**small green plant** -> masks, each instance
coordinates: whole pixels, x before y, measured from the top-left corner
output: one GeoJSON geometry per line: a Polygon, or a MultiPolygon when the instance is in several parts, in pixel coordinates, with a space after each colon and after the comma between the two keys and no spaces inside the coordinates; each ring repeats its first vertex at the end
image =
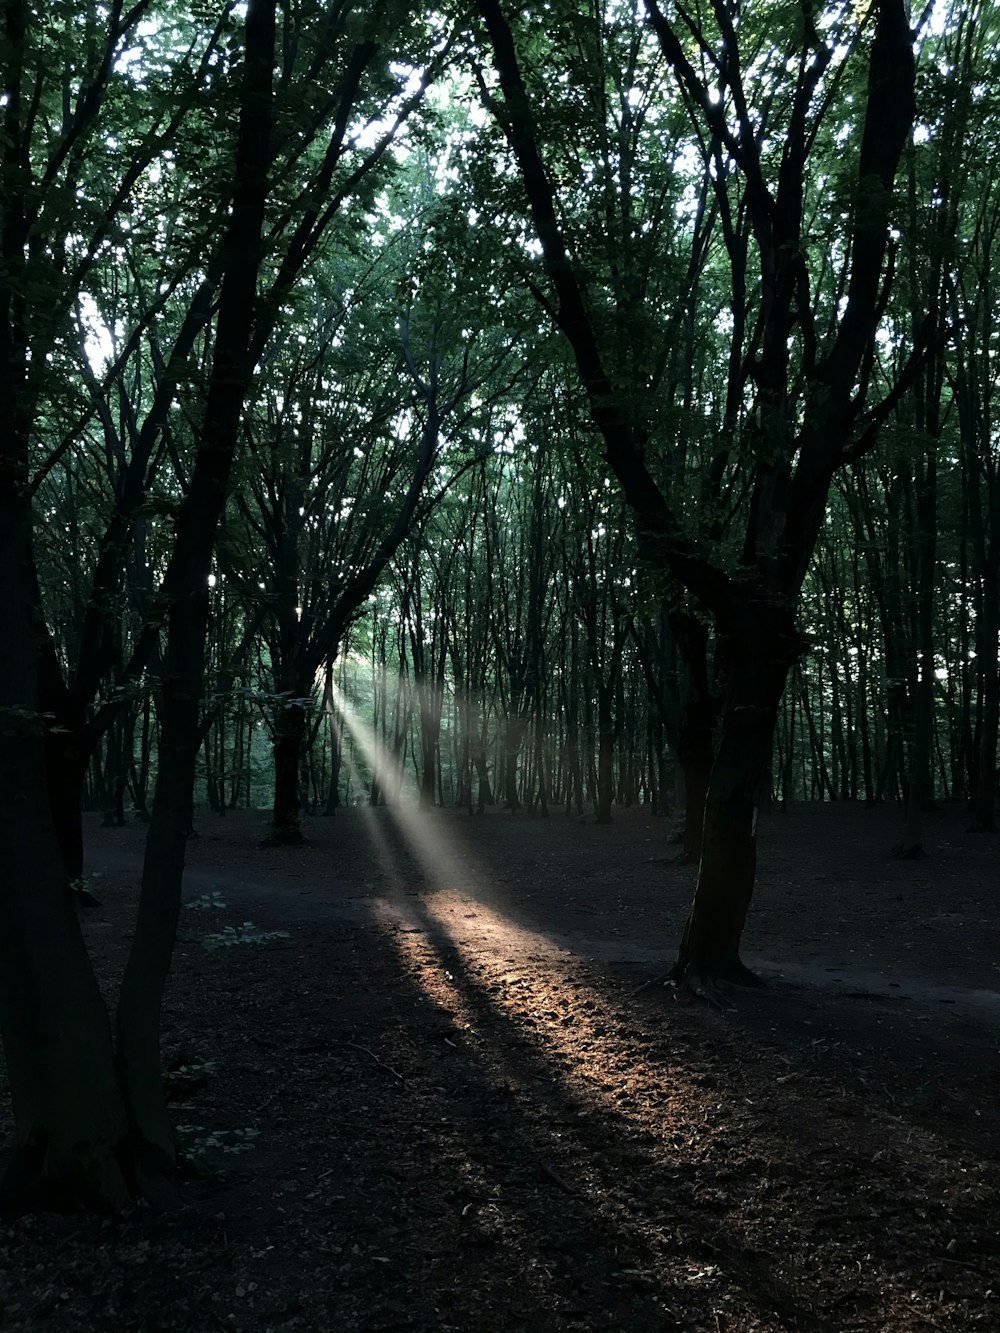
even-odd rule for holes
{"type": "Polygon", "coordinates": [[[163,1071],[163,1082],[168,1100],[177,1101],[184,1100],[208,1085],[210,1075],[214,1073],[216,1066],[215,1062],[210,1060],[192,1060],[187,1062],[180,1061],[173,1063],[163,1071]]]}
{"type": "Polygon", "coordinates": [[[225,926],[221,931],[205,933],[201,938],[202,947],[209,951],[245,944],[263,944],[272,940],[289,937],[289,932],[282,930],[262,930],[250,921],[245,921],[238,926],[225,926]]]}
{"type": "Polygon", "coordinates": [[[220,892],[214,891],[200,896],[187,902],[185,906],[188,910],[202,912],[225,909],[226,904],[220,892]]]}
{"type": "Polygon", "coordinates": [[[209,1130],[199,1125],[176,1125],[176,1133],[189,1141],[184,1146],[189,1157],[196,1158],[212,1150],[218,1150],[231,1155],[247,1152],[255,1146],[254,1141],[261,1131],[253,1128],[217,1129],[209,1130]]]}
{"type": "Polygon", "coordinates": [[[70,888],[76,902],[84,906],[101,906],[100,901],[92,891],[96,885],[96,881],[102,877],[97,871],[92,873],[85,873],[70,882],[70,888]]]}

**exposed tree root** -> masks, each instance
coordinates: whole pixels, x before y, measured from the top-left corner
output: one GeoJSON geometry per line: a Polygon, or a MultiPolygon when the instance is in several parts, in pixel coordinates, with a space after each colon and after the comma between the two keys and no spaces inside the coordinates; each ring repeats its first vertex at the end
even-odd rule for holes
{"type": "Polygon", "coordinates": [[[70,1153],[56,1157],[41,1146],[33,1144],[15,1148],[0,1185],[0,1216],[13,1217],[40,1211],[71,1213],[86,1209],[116,1216],[123,1215],[134,1202],[118,1152],[108,1148],[86,1150],[81,1144],[70,1153]]]}
{"type": "Polygon", "coordinates": [[[147,1145],[143,1145],[134,1151],[130,1165],[129,1182],[134,1196],[143,1200],[157,1212],[172,1213],[182,1206],[183,1201],[169,1171],[164,1168],[160,1154],[147,1145]]]}
{"type": "Polygon", "coordinates": [[[155,1212],[174,1212],[184,1204],[174,1180],[175,1171],[152,1146],[138,1140],[134,1133],[114,1147],[86,1148],[84,1144],[58,1156],[37,1145],[21,1145],[13,1151],[0,1184],[0,1217],[11,1218],[34,1212],[72,1213],[85,1210],[122,1217],[138,1200],[150,1205],[155,1212]]]}
{"type": "Polygon", "coordinates": [[[691,963],[683,964],[679,962],[664,975],[642,983],[630,993],[633,997],[653,987],[670,985],[674,987],[675,998],[691,1000],[696,999],[703,1000],[720,1009],[732,1010],[736,1007],[731,998],[731,993],[735,988],[754,989],[766,989],[766,984],[737,958],[725,964],[712,968],[691,963]]]}
{"type": "Polygon", "coordinates": [[[729,994],[734,984],[716,971],[689,964],[680,978],[673,980],[678,999],[705,1001],[713,1007],[725,1011],[734,1011],[736,1007],[729,994]]]}
{"type": "Polygon", "coordinates": [[[78,879],[71,882],[70,888],[73,900],[78,907],[89,908],[101,907],[102,905],[99,899],[86,888],[83,879],[78,879]]]}
{"type": "Polygon", "coordinates": [[[298,828],[272,828],[271,832],[258,844],[260,848],[269,848],[302,845],[308,841],[298,828]]]}

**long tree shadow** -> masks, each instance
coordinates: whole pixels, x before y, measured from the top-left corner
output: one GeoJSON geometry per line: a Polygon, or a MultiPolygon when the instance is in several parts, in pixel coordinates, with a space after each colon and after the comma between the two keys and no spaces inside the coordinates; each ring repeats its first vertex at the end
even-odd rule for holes
{"type": "MultiPolygon", "coordinates": [[[[723,1285],[736,1290],[755,1318],[780,1317],[785,1327],[836,1327],[811,1299],[808,1272],[790,1278],[784,1247],[769,1252],[747,1239],[746,1202],[771,1175],[790,1174],[798,1191],[812,1155],[825,1152],[835,1159],[841,1147],[842,1124],[815,1134],[808,1127],[791,1153],[758,1118],[750,1143],[726,1134],[724,1096],[739,1098],[740,1073],[729,1066],[709,1091],[682,1049],[665,1050],[636,1033],[618,998],[595,986],[565,978],[554,1000],[550,970],[543,979],[522,966],[504,977],[481,951],[478,959],[448,925],[439,895],[407,902],[409,924],[383,920],[409,973],[438,1006],[451,1031],[444,1058],[463,1061],[470,1092],[452,1109],[483,1161],[491,1160],[482,1136],[515,1145],[515,1154],[548,1179],[560,1199],[561,1218],[581,1231],[574,1244],[630,1256],[628,1271],[641,1277],[663,1312],[688,1306],[709,1265],[724,1270],[723,1285]],[[642,1097],[642,1115],[629,1114],[622,1105],[642,1097]],[[553,1003],[564,1008],[549,1009],[544,1024],[531,1009],[553,1003]],[[725,1160],[730,1152],[740,1159],[736,1170],[725,1160]]],[[[886,1291],[900,1291],[922,1274],[919,1265],[896,1277],[873,1266],[865,1300],[877,1305],[886,1291]]],[[[773,1102],[791,1101],[776,1118],[782,1127],[798,1122],[795,1091],[773,1096],[773,1102]]],[[[807,1238],[792,1226],[786,1242],[806,1262],[807,1238]]],[[[865,1135],[859,1135],[857,1160],[846,1168],[865,1167],[865,1135]]],[[[744,1115],[736,1121],[735,1136],[745,1135],[749,1121],[744,1115]]],[[[840,1222],[853,1216],[843,1198],[840,1222]]],[[[705,1306],[698,1315],[710,1321],[711,1310],[705,1306]]],[[[896,1197],[891,1216],[900,1215],[896,1197]]]]}
{"type": "MultiPolygon", "coordinates": [[[[363,860],[386,891],[359,899],[357,913],[316,922],[286,921],[290,936],[259,948],[202,953],[195,940],[184,942],[166,1006],[168,1052],[190,1069],[199,1059],[218,1065],[181,1114],[186,1144],[220,1174],[205,1214],[174,1223],[138,1215],[112,1234],[86,1219],[69,1221],[59,1236],[63,1284],[86,1282],[92,1314],[62,1316],[58,1289],[25,1327],[71,1330],[119,1326],[124,1308],[136,1326],[412,1330],[490,1333],[499,1328],[748,1333],[762,1331],[989,1326],[987,1291],[996,1265],[996,1181],[973,1153],[959,1161],[903,1117],[892,1123],[757,1046],[714,1014],[630,999],[599,969],[559,955],[541,933],[472,898],[468,883],[416,892],[419,859],[402,833],[365,848],[363,860]],[[257,1130],[247,1155],[228,1155],[257,1130]]],[[[36,1278],[9,1237],[8,1276],[22,1302],[39,1301],[36,1278]]],[[[280,900],[267,924],[282,924],[280,900]]]]}
{"type": "MultiPolygon", "coordinates": [[[[742,1030],[746,1039],[767,1042],[807,1065],[833,1065],[872,1102],[895,1114],[901,1106],[923,1123],[971,1143],[1000,1151],[1000,1116],[994,1114],[989,1075],[994,1063],[999,994],[913,984],[905,993],[875,973],[846,973],[840,968],[789,966],[790,979],[772,976],[766,989],[739,992],[732,1022],[742,1030]]],[[[527,898],[512,894],[499,871],[507,869],[488,842],[478,858],[474,821],[435,820],[391,810],[364,811],[361,824],[371,860],[380,864],[379,880],[388,901],[399,900],[400,885],[409,885],[406,902],[419,890],[455,921],[478,919],[471,930],[487,937],[492,947],[503,951],[514,926],[519,948],[542,957],[592,952],[628,990],[641,989],[650,977],[650,958],[673,959],[671,950],[648,951],[634,939],[637,931],[627,898],[617,897],[620,908],[607,939],[579,939],[560,929],[563,919],[559,897],[550,891],[527,898]]],[[[679,913],[685,886],[672,881],[660,916],[679,913]]],[[[669,997],[670,992],[655,986],[646,989],[644,1004],[669,997]]],[[[594,897],[607,897],[606,887],[598,885],[594,897]]],[[[563,893],[580,893],[572,884],[563,893]]]]}

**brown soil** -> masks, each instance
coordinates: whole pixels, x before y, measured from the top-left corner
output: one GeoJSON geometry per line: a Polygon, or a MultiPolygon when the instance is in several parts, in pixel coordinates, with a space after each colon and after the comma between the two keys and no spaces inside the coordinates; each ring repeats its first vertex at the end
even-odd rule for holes
{"type": "MultiPolygon", "coordinates": [[[[733,1011],[679,1002],[656,980],[670,967],[694,875],[671,864],[666,824],[627,810],[608,828],[559,817],[353,810],[308,822],[305,847],[259,850],[263,814],[204,815],[190,847],[186,913],[164,1014],[164,1049],[190,1166],[180,1213],[159,1216],[141,1207],[120,1223],[84,1216],[26,1218],[0,1227],[0,1328],[161,1333],[171,1330],[422,1330],[426,1333],[573,1330],[848,1333],[1000,1329],[1000,906],[997,840],[970,834],[958,810],[930,818],[930,856],[913,863],[890,858],[899,823],[893,811],[822,805],[769,816],[761,830],[761,874],[745,950],[769,987],[737,994],[733,1011]]],[[[129,938],[143,830],[104,830],[88,826],[92,887],[103,905],[86,913],[86,931],[110,999],[129,938]]]]}

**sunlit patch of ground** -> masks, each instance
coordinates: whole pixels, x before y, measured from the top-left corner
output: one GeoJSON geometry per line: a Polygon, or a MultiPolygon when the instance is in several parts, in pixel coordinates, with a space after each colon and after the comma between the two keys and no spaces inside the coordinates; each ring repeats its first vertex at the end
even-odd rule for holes
{"type": "MultiPolygon", "coordinates": [[[[687,1015],[681,1023],[662,992],[641,1004],[586,973],[561,942],[511,916],[490,873],[447,837],[442,823],[404,806],[366,815],[366,828],[391,891],[372,900],[373,919],[392,941],[404,972],[435,1005],[445,1025],[441,1039],[456,1064],[474,1066],[503,1106],[518,1149],[563,1200],[559,1207],[607,1233],[629,1279],[649,1302],[644,1317],[668,1320],[709,1286],[714,1294],[699,1317],[714,1319],[717,1328],[885,1329],[977,1325],[949,1294],[964,1214],[991,1191],[974,1159],[963,1160],[921,1128],[871,1112],[864,1100],[831,1087],[818,1099],[815,1079],[751,1046],[742,1052],[718,1015],[687,1015]],[[692,1041],[692,1024],[723,1051],[723,1070],[707,1067],[692,1041]],[[407,863],[418,867],[422,892],[403,892],[407,863]],[[939,1167],[928,1180],[927,1160],[939,1167]]],[[[488,1216],[494,1243],[524,1227],[526,1219],[489,1170],[490,1155],[471,1126],[460,1127],[456,1149],[481,1225],[488,1216]]],[[[372,763],[382,758],[356,719],[347,718],[356,741],[372,763]]],[[[387,1058],[404,1062],[414,1054],[405,1036],[387,1058]]]]}
{"type": "MultiPolygon", "coordinates": [[[[961,1214],[981,1193],[974,1162],[959,1165],[921,1130],[869,1116],[863,1103],[830,1090],[828,1105],[817,1113],[814,1088],[794,1070],[774,1070],[772,1089],[761,1097],[759,1052],[746,1051],[749,1086],[738,1063],[722,1078],[692,1057],[690,1034],[670,1032],[670,1012],[659,1011],[662,1033],[639,1033],[625,1002],[574,971],[554,970],[543,940],[495,914],[470,949],[463,934],[469,900],[441,892],[410,908],[411,927],[387,920],[403,964],[451,1024],[452,1042],[486,1065],[503,1096],[512,1097],[533,1127],[531,1150],[564,1194],[620,1232],[622,1247],[633,1252],[630,1271],[667,1313],[678,1302],[678,1283],[721,1285],[719,1328],[765,1327],[776,1316],[780,1327],[870,1327],[873,1316],[901,1329],[950,1314],[947,1247],[960,1245],[961,1214]],[[928,1291],[926,1262],[900,1262],[900,1247],[920,1254],[920,1243],[952,1214],[953,1234],[931,1244],[941,1273],[938,1291],[928,1291]],[[831,1285],[831,1264],[850,1276],[857,1300],[840,1314],[824,1307],[824,1285],[831,1285]],[[619,1146],[612,1156],[591,1151],[587,1140],[596,1121],[603,1149],[610,1131],[619,1146]],[[801,1105],[801,1132],[787,1138],[789,1113],[801,1105]],[[926,1180],[921,1163],[930,1157],[941,1162],[937,1180],[926,1180]],[[786,1135],[776,1137],[769,1118],[780,1107],[777,1120],[786,1135]],[[512,969],[509,959],[517,955],[534,962],[512,969]],[[489,941],[499,944],[499,956],[490,958],[489,941]]],[[[477,905],[479,927],[489,910],[477,905]]]]}
{"type": "MultiPolygon", "coordinates": [[[[407,973],[434,1002],[451,1033],[443,1041],[484,1068],[500,1096],[516,1105],[528,1131],[524,1150],[567,1199],[562,1208],[586,1210],[617,1235],[631,1277],[666,1317],[683,1302],[678,1290],[686,1285],[722,1288],[713,1311],[720,1328],[868,1328],[874,1318],[888,1328],[933,1327],[933,1319],[954,1314],[946,1274],[959,1241],[961,1212],[982,1199],[975,1163],[958,1164],[920,1129],[869,1115],[863,1102],[832,1089],[824,1106],[794,1068],[778,1066],[762,1096],[760,1052],[747,1050],[742,1061],[721,1029],[712,1035],[737,1059],[722,1078],[692,1057],[690,1032],[671,1030],[672,1010],[658,1007],[653,1031],[637,1031],[632,1005],[567,962],[549,940],[478,900],[473,882],[470,895],[448,888],[373,906],[374,916],[391,937],[407,973]],[[826,1308],[823,1286],[838,1287],[848,1276],[856,1294],[848,1309],[830,1290],[834,1308],[826,1308]],[[900,1263],[900,1252],[921,1253],[920,1231],[931,1237],[932,1256],[900,1263]],[[926,1261],[933,1256],[941,1270],[936,1291],[928,1289],[926,1261]],[[938,1179],[926,1180],[921,1162],[940,1161],[938,1179]],[[788,1123],[801,1106],[800,1132],[788,1137],[788,1123]],[[595,1153],[589,1144],[596,1124],[601,1148],[595,1153]],[[610,1158],[605,1149],[609,1133],[618,1145],[610,1158]],[[936,1231],[952,1215],[952,1233],[936,1231]],[[777,1135],[770,1119],[779,1103],[777,1135]]],[[[494,1215],[508,1207],[499,1197],[486,1205],[494,1215]]],[[[700,1021],[721,1028],[723,1020],[705,1015],[700,1021]]]]}

